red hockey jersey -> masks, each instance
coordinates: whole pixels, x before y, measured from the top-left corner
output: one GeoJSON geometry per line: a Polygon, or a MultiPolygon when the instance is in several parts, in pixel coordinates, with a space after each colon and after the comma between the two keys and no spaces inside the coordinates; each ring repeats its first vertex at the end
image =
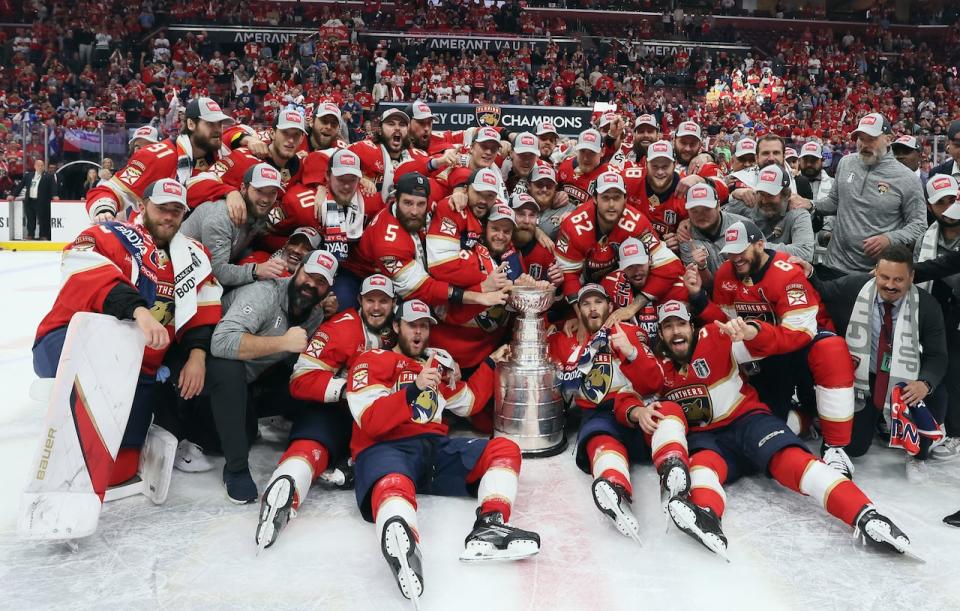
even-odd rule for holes
{"type": "Polygon", "coordinates": [[[592,171],[586,174],[582,173],[578,166],[576,157],[572,157],[561,162],[556,170],[556,174],[559,190],[567,193],[571,203],[578,206],[591,199],[591,186],[600,174],[613,169],[608,163],[602,163],[592,171]]]}
{"type": "MultiPolygon", "coordinates": [[[[276,166],[269,157],[265,161],[258,158],[247,147],[235,150],[228,156],[217,161],[209,172],[205,172],[188,181],[187,202],[192,209],[205,202],[219,200],[232,191],[239,190],[242,185],[244,175],[250,167],[263,162],[276,166]]],[[[288,160],[284,168],[277,168],[284,189],[298,182],[301,171],[301,153],[288,160]]]]}
{"type": "Polygon", "coordinates": [[[476,289],[486,278],[488,274],[481,260],[486,254],[486,247],[481,244],[483,236],[483,226],[468,207],[459,213],[450,202],[448,197],[439,202],[433,214],[426,238],[427,259],[430,275],[459,287],[476,289]]]}
{"type": "MultiPolygon", "coordinates": [[[[681,279],[684,269],[681,262],[679,260],[666,264],[665,271],[672,267],[676,273],[676,281],[671,285],[659,282],[647,282],[641,291],[650,301],[647,305],[638,312],[633,322],[645,332],[649,338],[656,338],[659,330],[657,311],[659,304],[672,300],[684,301],[688,300],[688,293],[681,279]],[[648,287],[657,288],[657,294],[648,293],[648,287]]],[[[632,286],[626,279],[622,271],[614,271],[603,278],[600,284],[606,291],[611,300],[613,311],[627,306],[634,302],[636,295],[632,286]]],[[[670,273],[666,273],[664,277],[669,277],[670,273]]]]}

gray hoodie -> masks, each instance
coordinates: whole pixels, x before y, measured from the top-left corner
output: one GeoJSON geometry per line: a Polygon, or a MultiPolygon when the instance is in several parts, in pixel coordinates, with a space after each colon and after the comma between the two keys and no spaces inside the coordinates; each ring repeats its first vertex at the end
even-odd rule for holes
{"type": "Polygon", "coordinates": [[[864,253],[863,240],[869,237],[882,234],[887,236],[893,244],[903,244],[910,248],[921,238],[927,228],[926,209],[922,191],[914,173],[897,161],[889,150],[874,166],[865,166],[857,153],[848,154],[840,160],[829,194],[822,193],[814,203],[816,209],[827,215],[836,215],[833,232],[824,262],[828,267],[847,273],[865,272],[873,268],[875,260],[864,253]]]}
{"type": "Polygon", "coordinates": [[[237,266],[236,262],[245,255],[254,238],[263,233],[267,218],[256,220],[249,215],[244,225],[237,227],[230,218],[225,200],[202,203],[182,223],[180,231],[185,235],[203,243],[211,253],[211,263],[214,276],[225,287],[233,287],[253,282],[254,262],[237,266]]]}

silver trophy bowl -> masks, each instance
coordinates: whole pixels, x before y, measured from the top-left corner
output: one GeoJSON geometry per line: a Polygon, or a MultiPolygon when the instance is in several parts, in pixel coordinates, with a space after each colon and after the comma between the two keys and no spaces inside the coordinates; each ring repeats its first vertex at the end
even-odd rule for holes
{"type": "Polygon", "coordinates": [[[495,408],[494,423],[495,435],[509,438],[518,444],[525,457],[551,456],[562,451],[566,445],[564,430],[564,406],[554,365],[548,357],[543,314],[554,301],[554,287],[543,288],[514,286],[507,304],[520,315],[515,319],[510,361],[497,365],[497,385],[495,389],[495,408]]]}

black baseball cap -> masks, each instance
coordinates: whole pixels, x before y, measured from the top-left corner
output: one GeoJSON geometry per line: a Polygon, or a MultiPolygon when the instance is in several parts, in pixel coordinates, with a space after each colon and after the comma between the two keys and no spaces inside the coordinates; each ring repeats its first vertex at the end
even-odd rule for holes
{"type": "Polygon", "coordinates": [[[415,172],[405,174],[398,179],[395,184],[395,195],[398,197],[404,193],[422,197],[429,197],[430,193],[430,187],[429,180],[422,174],[415,172]]]}

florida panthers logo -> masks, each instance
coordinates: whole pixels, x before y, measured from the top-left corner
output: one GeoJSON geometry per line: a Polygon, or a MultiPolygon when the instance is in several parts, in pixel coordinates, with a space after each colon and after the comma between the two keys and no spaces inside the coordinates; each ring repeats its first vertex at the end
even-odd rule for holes
{"type": "Polygon", "coordinates": [[[507,321],[508,313],[504,305],[497,305],[486,309],[473,319],[478,327],[489,333],[495,331],[503,326],[507,321]]]}
{"type": "Polygon", "coordinates": [[[712,403],[707,386],[702,384],[696,384],[675,389],[667,393],[664,398],[669,401],[673,401],[681,405],[688,422],[692,426],[710,423],[712,419],[712,403]]]}
{"type": "Polygon", "coordinates": [[[425,424],[433,420],[438,411],[438,395],[435,389],[430,388],[421,392],[414,403],[413,408],[413,421],[421,424],[425,424]]]}
{"type": "Polygon", "coordinates": [[[601,353],[594,357],[593,365],[589,372],[582,378],[581,385],[581,393],[584,398],[594,404],[599,405],[604,399],[610,390],[612,383],[612,362],[610,354],[601,353]]]}

